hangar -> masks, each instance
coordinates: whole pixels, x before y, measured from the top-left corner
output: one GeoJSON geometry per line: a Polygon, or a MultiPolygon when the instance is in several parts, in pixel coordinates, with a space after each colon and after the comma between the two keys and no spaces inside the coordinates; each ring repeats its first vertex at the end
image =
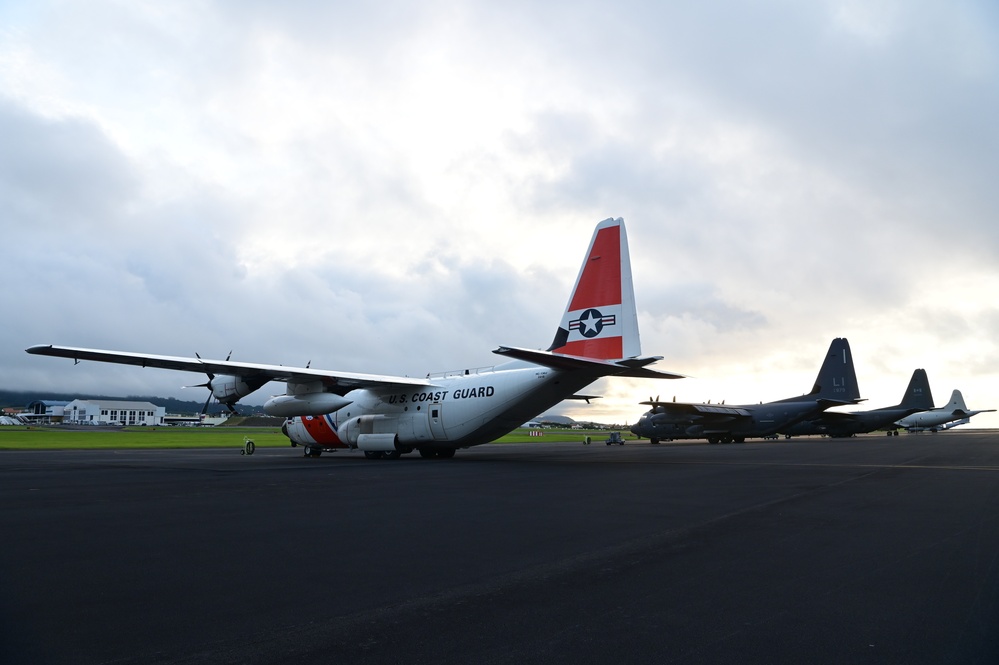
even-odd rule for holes
{"type": "Polygon", "coordinates": [[[149,402],[94,399],[77,399],[70,402],[39,400],[28,405],[26,412],[21,415],[35,423],[55,423],[101,425],[162,425],[165,417],[165,407],[157,406],[149,402]]]}
{"type": "Polygon", "coordinates": [[[80,424],[92,424],[105,423],[115,425],[162,425],[165,414],[165,407],[160,407],[148,402],[100,400],[82,400],[78,399],[69,403],[64,409],[64,422],[80,424]]]}

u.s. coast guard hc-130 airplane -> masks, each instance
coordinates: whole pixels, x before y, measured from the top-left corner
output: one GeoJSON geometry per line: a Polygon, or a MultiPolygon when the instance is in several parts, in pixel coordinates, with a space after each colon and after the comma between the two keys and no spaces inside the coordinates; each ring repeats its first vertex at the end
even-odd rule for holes
{"type": "Polygon", "coordinates": [[[25,351],[31,354],[195,372],[210,377],[206,385],[220,402],[229,406],[273,380],[286,383],[286,394],[273,397],[264,404],[265,413],[288,418],[283,429],[294,445],[303,445],[307,456],[319,456],[322,451],[341,448],[360,449],[370,458],[394,458],[417,449],[423,457],[453,457],[456,449],[491,442],[604,376],[675,379],[683,376],[648,367],[662,356],[641,356],[639,333],[626,231],[622,218],[604,220],[597,225],[552,345],[545,351],[502,346],[493,352],[512,359],[487,369],[465,370],[418,378],[376,375],[302,368],[45,345],[33,346],[25,351]]]}

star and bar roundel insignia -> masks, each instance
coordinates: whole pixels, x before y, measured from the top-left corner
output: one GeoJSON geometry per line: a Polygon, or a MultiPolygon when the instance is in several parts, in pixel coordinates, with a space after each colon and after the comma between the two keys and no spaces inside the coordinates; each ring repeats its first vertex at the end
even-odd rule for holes
{"type": "Polygon", "coordinates": [[[569,331],[578,330],[584,337],[591,338],[598,336],[602,330],[604,326],[611,326],[616,324],[616,315],[604,315],[597,309],[591,308],[584,311],[578,319],[571,320],[569,323],[569,331]]]}

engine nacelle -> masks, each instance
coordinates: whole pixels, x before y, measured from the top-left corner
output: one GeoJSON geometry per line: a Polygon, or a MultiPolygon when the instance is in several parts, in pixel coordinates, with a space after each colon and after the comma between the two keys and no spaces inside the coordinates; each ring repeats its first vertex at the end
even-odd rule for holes
{"type": "Polygon", "coordinates": [[[390,451],[394,451],[398,449],[396,443],[397,439],[397,435],[393,433],[383,433],[381,434],[361,434],[357,436],[356,443],[356,447],[363,451],[379,451],[383,452],[390,451]]]}
{"type": "Polygon", "coordinates": [[[333,393],[322,392],[296,395],[281,395],[273,397],[264,404],[263,408],[265,413],[272,416],[287,417],[313,415],[323,415],[332,413],[352,403],[352,401],[333,393]]]}
{"type": "Polygon", "coordinates": [[[208,386],[214,396],[220,403],[228,405],[234,404],[241,398],[250,394],[265,384],[267,380],[257,380],[251,379],[247,380],[239,376],[220,375],[210,379],[208,386]]]}

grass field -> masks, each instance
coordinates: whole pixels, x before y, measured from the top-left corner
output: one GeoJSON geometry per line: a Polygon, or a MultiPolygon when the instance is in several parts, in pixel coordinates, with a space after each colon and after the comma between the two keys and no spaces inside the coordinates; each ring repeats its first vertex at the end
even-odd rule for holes
{"type": "MultiPolygon", "coordinates": [[[[70,429],[58,427],[36,427],[4,426],[0,429],[0,450],[114,449],[159,448],[241,448],[245,438],[252,439],[257,447],[287,447],[291,444],[278,428],[264,427],[129,427],[118,429],[70,429]]],[[[544,430],[543,436],[530,436],[530,430],[523,427],[501,438],[496,443],[520,443],[548,441],[582,441],[589,435],[594,443],[603,443],[609,432],[574,430],[544,430]]],[[[634,441],[634,436],[622,431],[626,439],[634,441]]]]}

